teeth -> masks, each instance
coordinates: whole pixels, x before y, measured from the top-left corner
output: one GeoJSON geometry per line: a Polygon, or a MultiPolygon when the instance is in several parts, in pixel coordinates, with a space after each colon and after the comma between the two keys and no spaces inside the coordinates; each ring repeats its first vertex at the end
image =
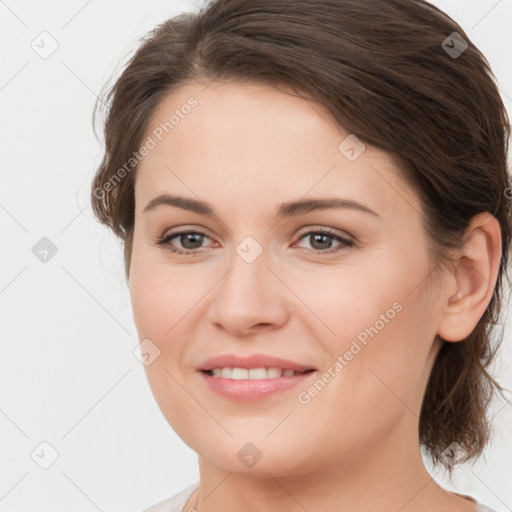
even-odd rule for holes
{"type": "Polygon", "coordinates": [[[223,368],[215,368],[211,370],[213,376],[237,380],[248,379],[267,379],[278,378],[282,376],[286,377],[298,375],[305,372],[301,372],[292,370],[285,370],[276,367],[247,369],[245,368],[235,368],[225,367],[223,368]]]}

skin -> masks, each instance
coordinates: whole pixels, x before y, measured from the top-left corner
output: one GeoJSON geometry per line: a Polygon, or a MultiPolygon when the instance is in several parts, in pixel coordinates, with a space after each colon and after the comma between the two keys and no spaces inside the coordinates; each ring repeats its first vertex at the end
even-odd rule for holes
{"type": "Polygon", "coordinates": [[[389,154],[368,146],[355,161],[349,161],[337,148],[347,135],[322,105],[262,84],[214,82],[184,86],[164,99],[148,124],[146,136],[192,96],[199,104],[143,159],[137,170],[135,189],[135,227],[130,273],[130,291],[134,317],[140,340],[150,338],[161,353],[145,370],[156,400],[171,427],[199,455],[200,485],[183,510],[196,506],[201,512],[260,511],[399,511],[475,511],[473,504],[441,488],[425,469],[419,451],[418,421],[427,380],[440,344],[438,336],[455,343],[470,334],[489,303],[496,280],[501,250],[500,229],[497,220],[486,212],[474,218],[469,229],[471,234],[455,271],[445,273],[440,285],[429,284],[428,244],[421,226],[421,206],[416,193],[401,180],[399,171],[389,154]],[[264,353],[284,357],[320,370],[305,384],[257,402],[234,402],[211,392],[196,369],[203,360],[221,353],[264,353]],[[397,302],[403,307],[306,406],[296,397],[349,349],[353,340],[397,302]],[[280,219],[274,216],[280,204],[294,199],[350,197],[377,212],[380,217],[347,208],[326,209],[280,219]],[[217,215],[210,217],[165,204],[144,213],[145,204],[163,192],[209,202],[217,215]],[[179,249],[199,247],[191,257],[172,253],[154,242],[159,236],[182,229],[206,234],[194,247],[186,237],[175,237],[167,244],[179,249]],[[261,255],[250,265],[236,253],[236,247],[249,235],[264,249],[261,255]],[[323,246],[303,234],[323,228],[331,228],[335,234],[356,242],[346,248],[335,238],[328,238],[323,246]],[[236,453],[249,441],[263,454],[251,468],[241,463],[236,453]],[[324,254],[329,248],[341,251],[324,254]]]}

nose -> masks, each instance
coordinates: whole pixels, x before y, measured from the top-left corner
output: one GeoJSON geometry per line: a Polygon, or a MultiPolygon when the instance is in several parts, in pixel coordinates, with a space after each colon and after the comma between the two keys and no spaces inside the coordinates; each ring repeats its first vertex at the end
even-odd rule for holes
{"type": "Polygon", "coordinates": [[[247,262],[236,253],[230,261],[232,265],[213,289],[214,298],[211,302],[208,313],[209,320],[217,326],[234,336],[245,336],[266,330],[271,330],[284,326],[288,320],[289,312],[286,302],[286,288],[277,276],[275,271],[269,268],[265,252],[252,263],[247,262]]]}

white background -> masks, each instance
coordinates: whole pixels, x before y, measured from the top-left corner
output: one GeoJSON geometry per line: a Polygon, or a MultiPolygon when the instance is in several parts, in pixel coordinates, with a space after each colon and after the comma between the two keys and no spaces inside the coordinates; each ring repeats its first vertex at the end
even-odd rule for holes
{"type": "MultiPolygon", "coordinates": [[[[139,511],[172,495],[198,479],[197,456],[171,429],[155,403],[141,363],[132,354],[138,343],[127,286],[124,281],[122,249],[113,236],[94,220],[89,202],[90,183],[101,154],[101,146],[92,133],[92,106],[103,85],[134,50],[138,38],[162,21],[182,11],[193,10],[202,2],[168,0],[120,1],[76,0],[39,2],[0,0],[1,67],[0,80],[1,177],[0,198],[1,255],[0,276],[0,509],[4,511],[139,511]],[[30,46],[42,31],[48,31],[59,45],[53,56],[42,60],[30,46]],[[30,455],[45,440],[60,454],[48,469],[42,469],[30,455]],[[59,251],[44,264],[31,251],[41,237],[48,237],[59,251]]],[[[438,0],[433,2],[456,20],[488,59],[496,74],[507,109],[512,116],[512,1],[438,0]]],[[[439,472],[435,478],[445,487],[472,495],[501,512],[512,508],[512,405],[496,401],[493,412],[496,435],[478,464],[459,469],[452,484],[439,472]]],[[[510,373],[512,356],[510,323],[505,321],[505,342],[497,375],[504,385],[512,388],[510,373]]],[[[46,458],[51,452],[42,446],[46,458]]]]}

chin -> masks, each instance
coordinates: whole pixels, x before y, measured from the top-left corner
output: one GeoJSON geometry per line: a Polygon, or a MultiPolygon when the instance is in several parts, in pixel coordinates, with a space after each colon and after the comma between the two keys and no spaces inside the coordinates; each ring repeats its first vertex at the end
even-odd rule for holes
{"type": "Polygon", "coordinates": [[[272,434],[268,439],[254,438],[249,435],[234,435],[231,439],[224,431],[214,438],[204,432],[201,439],[197,439],[188,445],[198,454],[199,458],[223,471],[267,478],[271,475],[275,477],[301,473],[300,468],[303,467],[305,473],[311,472],[311,466],[307,459],[307,454],[296,448],[301,445],[299,441],[288,437],[288,443],[283,446],[283,441],[278,436],[272,441],[272,434]]]}

